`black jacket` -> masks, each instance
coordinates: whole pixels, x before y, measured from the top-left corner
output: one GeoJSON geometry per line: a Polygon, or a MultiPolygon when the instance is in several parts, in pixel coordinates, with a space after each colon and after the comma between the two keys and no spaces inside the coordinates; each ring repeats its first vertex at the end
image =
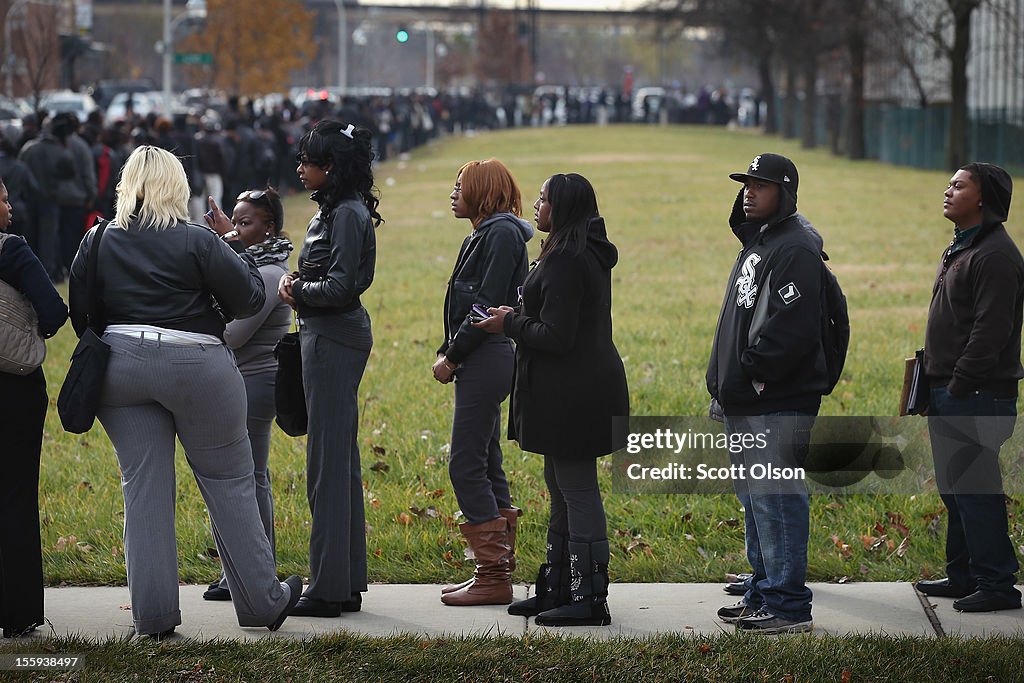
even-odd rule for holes
{"type": "Polygon", "coordinates": [[[483,220],[463,242],[446,292],[444,308],[444,327],[445,339],[436,352],[443,354],[453,363],[461,363],[489,334],[472,326],[467,317],[474,303],[487,307],[518,304],[518,289],[526,276],[528,261],[526,242],[533,236],[533,228],[526,221],[509,213],[500,213],[483,220]]]}
{"type": "Polygon", "coordinates": [[[376,245],[374,228],[368,211],[364,204],[355,198],[342,200],[337,206],[324,208],[316,214],[308,226],[305,239],[299,254],[299,278],[293,284],[292,290],[299,318],[308,318],[353,310],[360,306],[359,297],[372,283],[375,270],[376,245]]]}
{"type": "Polygon", "coordinates": [[[592,220],[585,249],[579,256],[556,252],[544,257],[525,279],[521,312],[505,316],[505,334],[516,342],[516,371],[510,407],[509,438],[517,440],[523,450],[555,457],[590,458],[606,455],[625,446],[614,439],[612,417],[629,415],[629,396],[623,364],[612,339],[611,298],[611,270],[617,262],[617,249],[607,239],[603,218],[592,220]]]}
{"type": "Polygon", "coordinates": [[[926,329],[925,352],[925,371],[933,385],[948,385],[949,392],[955,396],[962,396],[973,390],[986,388],[1007,396],[1016,396],[1018,382],[1024,375],[1021,363],[1021,332],[1024,313],[1024,259],[1003,225],[1007,217],[1012,191],[1008,175],[1000,169],[999,173],[980,173],[984,208],[983,225],[964,244],[946,249],[939,264],[933,288],[926,329]]]}
{"type": "Polygon", "coordinates": [[[730,275],[716,330],[706,378],[707,390],[721,405],[726,415],[757,415],[787,410],[817,413],[822,395],[828,390],[827,368],[821,339],[823,269],[821,236],[796,210],[795,198],[783,190],[780,196],[780,210],[764,224],[746,222],[742,217],[742,189],[737,197],[730,222],[734,233],[743,245],[730,275]]]}
{"type": "MultiPolygon", "coordinates": [[[[265,291],[262,277],[252,257],[234,250],[243,251],[240,240],[227,244],[208,228],[181,221],[165,229],[143,228],[134,220],[126,230],[111,224],[103,233],[98,258],[97,286],[102,304],[101,316],[105,324],[144,324],[223,337],[225,321],[214,305],[214,299],[225,316],[231,318],[245,318],[260,311],[265,301],[265,291]]],[[[71,268],[69,287],[71,318],[76,333],[81,336],[87,325],[88,305],[86,287],[90,248],[96,231],[95,226],[83,238],[71,268]]]]}

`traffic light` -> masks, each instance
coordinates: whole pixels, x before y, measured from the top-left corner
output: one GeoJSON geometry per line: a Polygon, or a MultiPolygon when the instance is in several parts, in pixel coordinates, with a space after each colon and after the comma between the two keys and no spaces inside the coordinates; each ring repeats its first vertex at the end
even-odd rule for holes
{"type": "Polygon", "coordinates": [[[409,31],[404,27],[400,27],[396,32],[395,37],[396,41],[400,43],[406,43],[409,39],[409,31]]]}

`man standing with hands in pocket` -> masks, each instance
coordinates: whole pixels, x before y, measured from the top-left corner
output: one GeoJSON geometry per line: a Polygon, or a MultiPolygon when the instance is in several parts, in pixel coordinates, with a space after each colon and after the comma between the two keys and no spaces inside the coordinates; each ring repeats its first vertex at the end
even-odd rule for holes
{"type": "MultiPolygon", "coordinates": [[[[797,211],[798,172],[791,159],[775,154],[758,154],[746,170],[729,176],[744,185],[736,197],[728,224],[743,246],[730,274],[716,330],[705,382],[712,399],[712,416],[722,418],[728,435],[763,435],[739,453],[730,453],[731,462],[752,473],[752,466],[800,467],[806,457],[811,431],[823,395],[830,390],[822,336],[823,272],[821,237],[797,211]]],[[[743,600],[720,609],[716,616],[742,630],[765,634],[794,633],[812,630],[811,591],[806,585],[809,503],[803,480],[735,480],[733,485],[745,512],[745,545],[752,572],[743,600]]]]}
{"type": "Polygon", "coordinates": [[[936,471],[936,483],[948,511],[946,551],[947,579],[918,581],[916,588],[928,596],[956,598],[953,608],[967,613],[1021,608],[1021,593],[1013,586],[1019,566],[1008,533],[1008,521],[998,457],[1000,448],[1014,431],[1019,380],[1024,376],[1021,360],[1021,333],[1024,310],[1024,259],[1003,225],[1008,217],[1013,181],[1004,169],[988,163],[970,163],[955,172],[944,194],[943,215],[954,224],[954,238],[941,257],[933,289],[926,329],[924,365],[930,384],[928,425],[936,471]]]}

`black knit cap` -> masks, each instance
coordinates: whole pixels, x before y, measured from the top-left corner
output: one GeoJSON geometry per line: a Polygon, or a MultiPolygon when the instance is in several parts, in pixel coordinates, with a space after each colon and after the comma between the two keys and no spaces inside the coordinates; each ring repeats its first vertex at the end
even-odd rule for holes
{"type": "Polygon", "coordinates": [[[746,172],[731,173],[729,177],[738,182],[745,183],[752,178],[776,183],[788,189],[796,197],[799,181],[798,173],[794,163],[788,158],[779,154],[765,153],[754,157],[746,172]]]}

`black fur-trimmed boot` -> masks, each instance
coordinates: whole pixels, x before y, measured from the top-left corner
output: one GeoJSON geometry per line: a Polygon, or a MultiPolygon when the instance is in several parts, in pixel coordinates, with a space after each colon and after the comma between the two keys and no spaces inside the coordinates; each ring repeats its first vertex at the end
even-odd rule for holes
{"type": "Polygon", "coordinates": [[[546,563],[540,566],[534,590],[534,596],[524,600],[514,602],[507,610],[510,615],[531,617],[556,607],[568,604],[570,598],[568,588],[567,545],[568,540],[566,536],[557,533],[549,528],[547,534],[546,563]]]}
{"type": "Polygon", "coordinates": [[[535,623],[542,626],[602,626],[611,624],[611,616],[607,605],[608,585],[608,564],[610,556],[609,542],[606,539],[589,543],[584,543],[569,541],[568,546],[570,579],[569,584],[570,600],[568,604],[545,611],[536,616],[535,623]]]}

